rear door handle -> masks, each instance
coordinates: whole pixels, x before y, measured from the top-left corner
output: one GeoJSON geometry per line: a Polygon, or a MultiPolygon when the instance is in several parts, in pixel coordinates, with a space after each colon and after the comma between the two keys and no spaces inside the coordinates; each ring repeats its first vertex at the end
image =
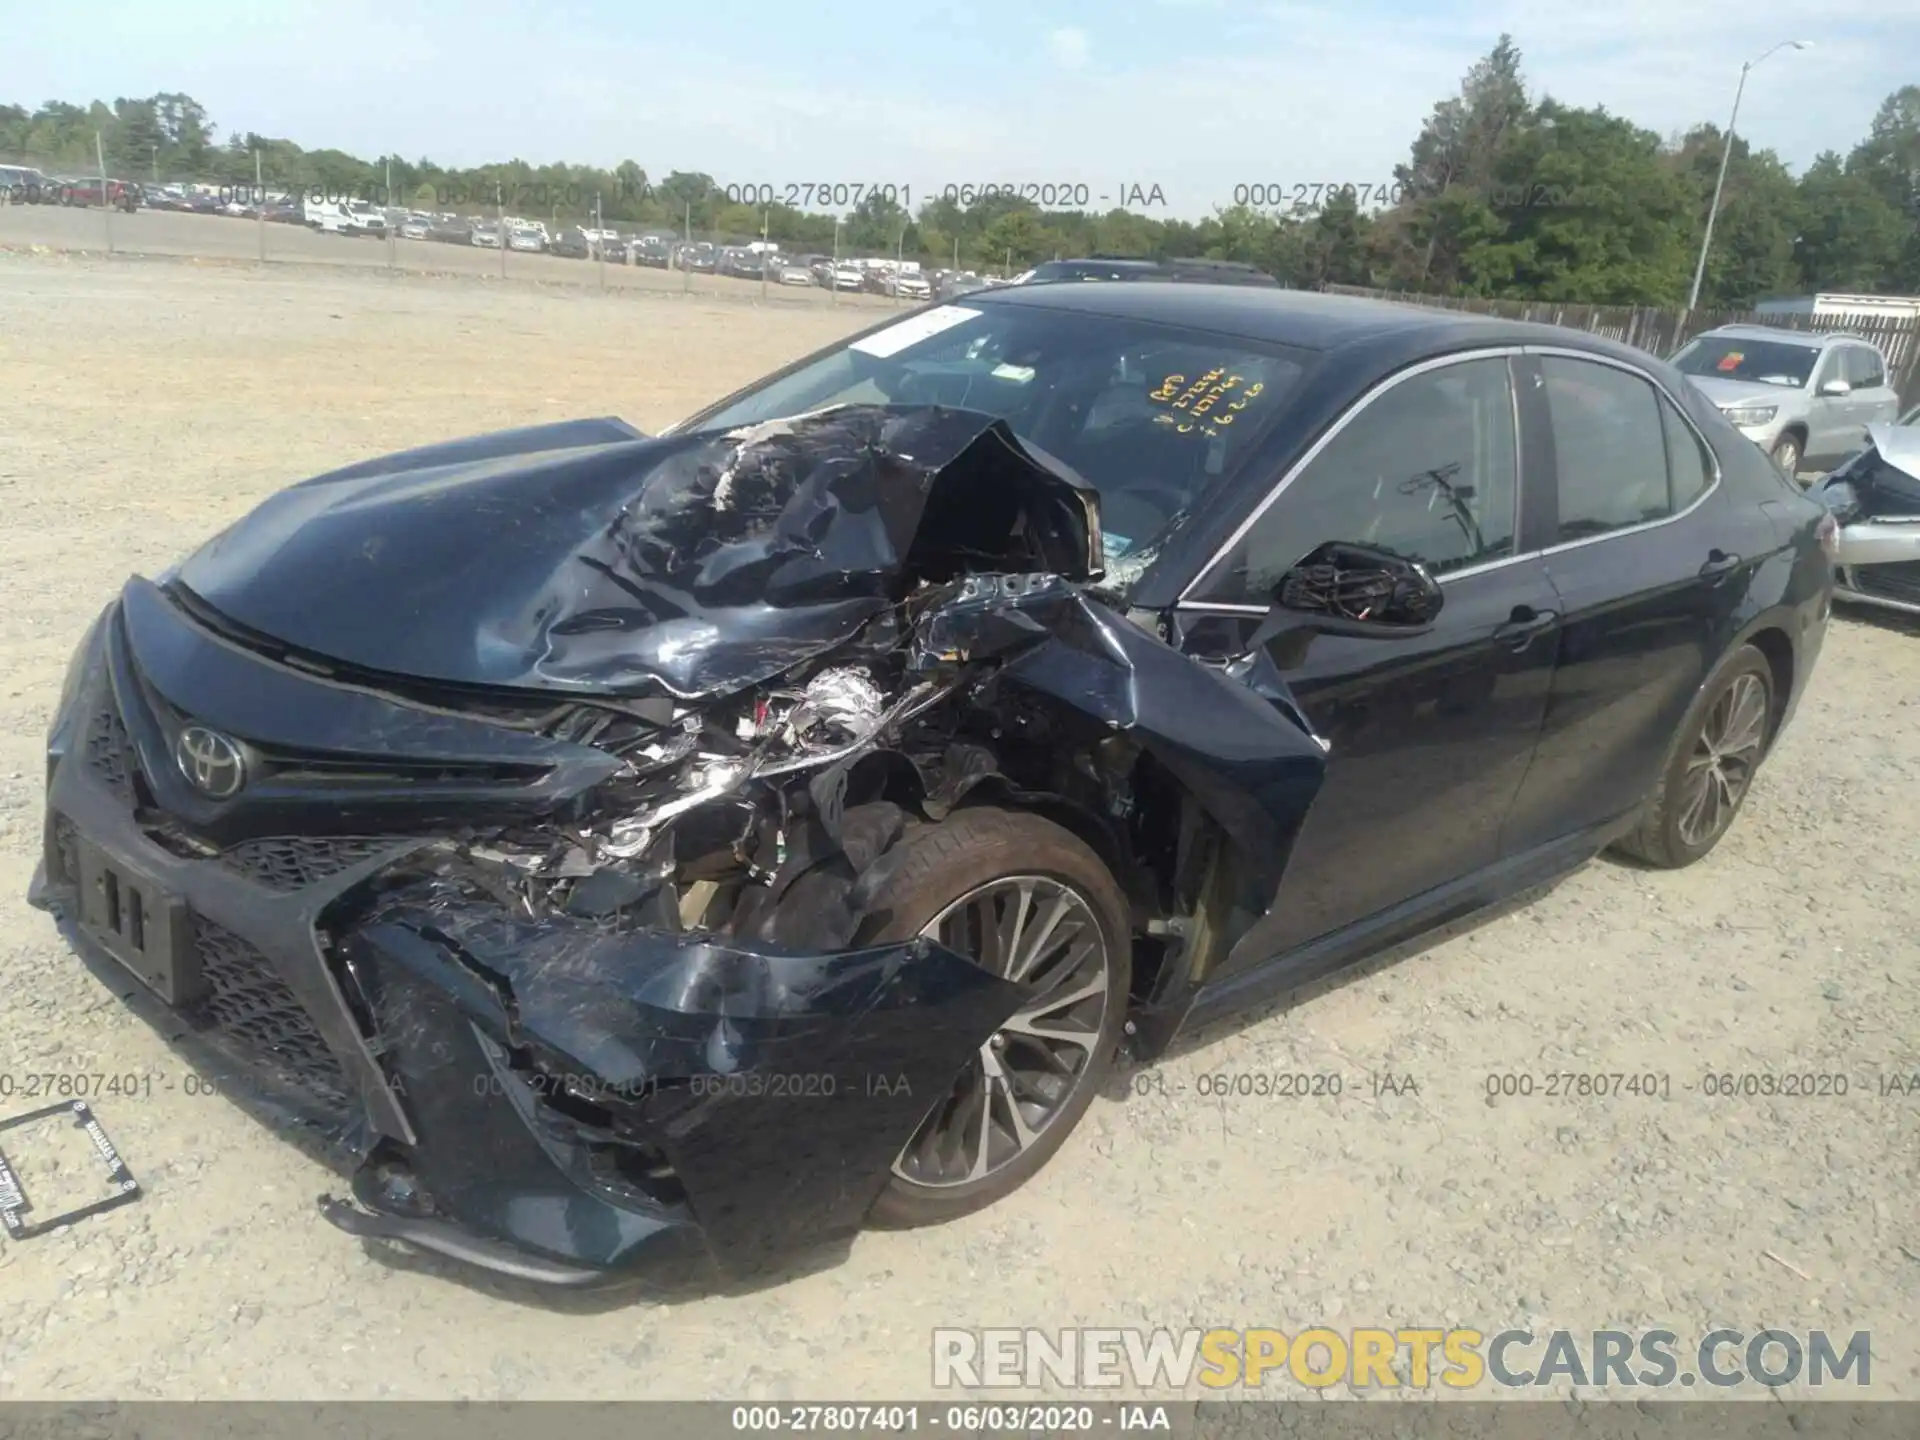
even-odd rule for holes
{"type": "Polygon", "coordinates": [[[1521,605],[1514,607],[1509,621],[1495,628],[1493,637],[1516,651],[1523,650],[1541,633],[1554,625],[1558,618],[1556,612],[1535,610],[1532,606],[1521,605]]]}
{"type": "Polygon", "coordinates": [[[1698,573],[1703,578],[1716,581],[1726,576],[1741,564],[1741,556],[1716,549],[1710,551],[1708,559],[1703,563],[1698,573]]]}

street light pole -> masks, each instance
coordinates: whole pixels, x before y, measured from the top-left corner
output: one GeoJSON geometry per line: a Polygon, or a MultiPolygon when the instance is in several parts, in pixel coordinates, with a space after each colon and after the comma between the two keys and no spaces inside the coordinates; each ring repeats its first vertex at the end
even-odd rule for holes
{"type": "Polygon", "coordinates": [[[1723,148],[1723,153],[1718,172],[1687,306],[1689,312],[1697,307],[1714,228],[1730,158],[1739,108],[1747,78],[1752,69],[1781,49],[1790,47],[1797,50],[1809,49],[1813,42],[1802,40],[1780,42],[1756,58],[1743,63],[1723,148]]]}

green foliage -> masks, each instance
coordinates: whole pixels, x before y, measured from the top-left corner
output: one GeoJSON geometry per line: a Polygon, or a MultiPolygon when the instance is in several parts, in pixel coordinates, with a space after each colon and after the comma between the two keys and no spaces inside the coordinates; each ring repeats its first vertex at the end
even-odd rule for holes
{"type": "MultiPolygon", "coordinates": [[[[913,256],[932,263],[1014,272],[1058,255],[1200,256],[1249,262],[1296,286],[1363,285],[1467,297],[1647,305],[1684,303],[1726,144],[1723,131],[1704,124],[1671,146],[1620,116],[1528,96],[1518,46],[1505,34],[1432,111],[1397,168],[1398,204],[1364,211],[1353,191],[1282,212],[1223,206],[1201,221],[1161,219],[1148,213],[1047,210],[998,194],[967,204],[939,196],[908,209],[884,194],[865,194],[844,218],[778,204],[746,204],[706,173],[673,171],[656,180],[632,158],[611,168],[509,161],[462,170],[392,155],[367,159],[246,132],[217,143],[211,119],[192,97],[174,93],[88,104],[0,105],[0,156],[60,174],[93,174],[97,136],[110,171],[124,177],[252,186],[257,168],[268,190],[322,190],[474,215],[506,211],[561,222],[604,222],[731,242],[767,237],[796,252],[913,256]]],[[[1707,308],[1744,308],[1765,294],[1822,289],[1920,292],[1920,84],[1887,96],[1865,137],[1848,156],[1823,155],[1797,181],[1775,154],[1733,141],[1700,303],[1707,308]]]]}

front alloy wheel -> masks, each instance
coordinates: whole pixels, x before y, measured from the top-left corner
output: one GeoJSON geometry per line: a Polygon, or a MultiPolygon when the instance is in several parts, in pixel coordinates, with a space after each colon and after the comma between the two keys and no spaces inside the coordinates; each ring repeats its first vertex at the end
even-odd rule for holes
{"type": "Polygon", "coordinates": [[[912,1226],[945,1221],[989,1206],[1025,1183],[1057,1152],[1096,1096],[1111,1068],[1125,1020],[1130,984],[1131,915],[1124,895],[1099,856],[1072,832],[1035,814],[981,806],[960,809],[938,823],[910,825],[891,852],[890,875],[870,901],[875,925],[861,928],[861,943],[885,943],[926,936],[1025,988],[1025,1001],[977,1050],[944,1094],[927,1096],[929,1108],[894,1160],[887,1185],[870,1215],[879,1226],[912,1226]]]}
{"type": "Polygon", "coordinates": [[[1089,901],[1068,885],[1044,876],[1018,875],[992,881],[955,900],[921,930],[922,935],[973,958],[995,973],[1033,988],[1038,993],[983,1044],[944,1102],[930,1112],[893,1166],[895,1175],[910,1183],[935,1189],[976,1183],[1004,1169],[1041,1138],[1074,1093],[1101,1043],[1109,999],[1108,949],[1089,901]]]}

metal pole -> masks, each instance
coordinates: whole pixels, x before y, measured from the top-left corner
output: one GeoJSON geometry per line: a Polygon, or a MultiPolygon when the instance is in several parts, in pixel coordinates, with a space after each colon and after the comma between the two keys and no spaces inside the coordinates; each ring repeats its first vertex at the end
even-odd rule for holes
{"type": "Polygon", "coordinates": [[[762,252],[760,257],[761,271],[760,298],[764,304],[767,294],[767,271],[769,267],[769,256],[765,247],[768,239],[770,208],[763,208],[762,252]]]}
{"type": "Polygon", "coordinates": [[[500,253],[500,270],[502,278],[506,277],[508,240],[504,210],[504,192],[502,184],[496,180],[497,237],[500,253]]]}
{"type": "Polygon", "coordinates": [[[256,165],[256,174],[255,197],[257,204],[256,215],[259,259],[264,265],[266,258],[265,205],[261,157],[257,147],[254,153],[256,165]]]}
{"type": "Polygon", "coordinates": [[[397,262],[397,228],[390,217],[393,207],[393,190],[391,178],[391,160],[388,156],[385,160],[385,181],[382,210],[385,221],[383,228],[385,234],[389,268],[393,268],[397,262]]]}
{"type": "Polygon", "coordinates": [[[691,292],[691,254],[690,201],[683,203],[683,247],[681,257],[681,266],[683,274],[683,294],[691,292]]]}
{"type": "Polygon", "coordinates": [[[103,222],[108,253],[114,253],[111,218],[112,206],[104,160],[103,144],[100,132],[96,130],[96,153],[100,175],[100,183],[103,211],[103,222]]]}
{"type": "Polygon", "coordinates": [[[1712,238],[1715,220],[1729,163],[1739,108],[1746,79],[1754,62],[1743,63],[1717,177],[1687,307],[1689,312],[1697,306],[1712,238]]]}
{"type": "Polygon", "coordinates": [[[904,252],[904,234],[907,222],[903,221],[896,243],[896,262],[893,289],[896,308],[900,305],[902,298],[902,287],[904,252]]]}
{"type": "Polygon", "coordinates": [[[840,241],[841,219],[836,215],[834,235],[834,250],[829,289],[831,302],[838,305],[838,278],[840,254],[840,241]]]}
{"type": "Polygon", "coordinates": [[[606,287],[604,221],[601,192],[596,191],[595,217],[596,221],[596,248],[600,288],[603,292],[606,287]]]}

